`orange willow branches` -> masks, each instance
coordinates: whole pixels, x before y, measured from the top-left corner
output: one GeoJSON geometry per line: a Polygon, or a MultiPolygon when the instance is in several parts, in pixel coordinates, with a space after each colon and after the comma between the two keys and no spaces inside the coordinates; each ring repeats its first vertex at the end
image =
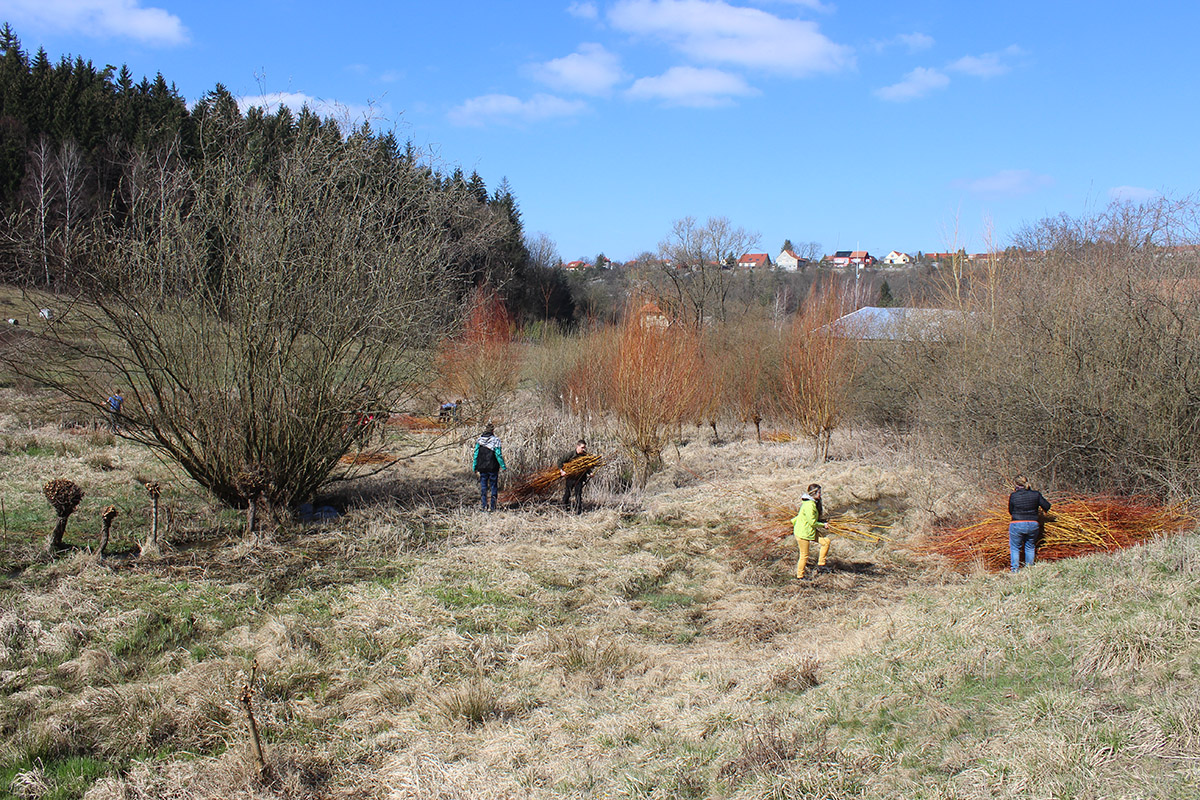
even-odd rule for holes
{"type": "MultiPolygon", "coordinates": [[[[505,505],[525,502],[548,493],[561,478],[559,466],[555,465],[518,479],[514,485],[500,494],[498,501],[505,505]]],[[[570,461],[561,468],[570,477],[576,476],[603,465],[603,460],[599,455],[587,454],[570,461]]]]}
{"type": "Polygon", "coordinates": [[[827,460],[830,437],[843,416],[851,385],[858,367],[858,355],[855,340],[834,333],[832,323],[849,310],[848,291],[842,283],[825,281],[814,286],[786,333],[779,369],[775,405],[782,420],[794,425],[800,433],[814,441],[818,461],[827,460]]]}
{"type": "MultiPolygon", "coordinates": [[[[1147,498],[1096,495],[1053,502],[1052,514],[1046,520],[1037,550],[1037,560],[1054,560],[1079,556],[1097,552],[1110,552],[1146,542],[1159,536],[1194,529],[1198,521],[1194,510],[1184,505],[1165,506],[1147,498]]],[[[1006,498],[998,495],[992,499],[989,510],[961,526],[935,529],[930,543],[931,548],[956,565],[965,568],[977,562],[993,572],[1009,568],[1008,518],[1006,498]]]]}
{"type": "Polygon", "coordinates": [[[673,430],[693,417],[702,405],[700,393],[712,391],[702,382],[703,364],[700,336],[696,329],[675,323],[669,324],[660,311],[649,303],[634,301],[619,327],[602,331],[588,338],[582,359],[572,373],[568,388],[569,400],[576,408],[610,412],[617,418],[619,438],[633,457],[638,485],[644,485],[650,473],[661,459],[661,452],[673,430]]]}
{"type": "Polygon", "coordinates": [[[491,287],[477,287],[468,298],[468,311],[461,332],[443,344],[439,353],[439,364],[447,390],[472,402],[480,418],[487,419],[503,397],[515,390],[520,373],[513,337],[513,322],[501,298],[491,287]]]}

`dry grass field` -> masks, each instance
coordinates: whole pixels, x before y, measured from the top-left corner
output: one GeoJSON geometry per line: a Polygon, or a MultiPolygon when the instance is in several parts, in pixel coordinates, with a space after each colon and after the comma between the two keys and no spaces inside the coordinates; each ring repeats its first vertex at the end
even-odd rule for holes
{"type": "MultiPolygon", "coordinates": [[[[1018,575],[952,572],[920,549],[930,525],[978,501],[982,490],[958,469],[862,434],[834,437],[830,462],[817,466],[804,442],[756,443],[751,432],[711,445],[707,432],[691,431],[644,490],[627,489],[627,464],[600,435],[592,449],[612,459],[586,493],[587,513],[569,516],[550,502],[483,515],[469,466],[469,428],[446,447],[344,487],[328,499],[347,513],[323,526],[288,526],[252,547],[242,541],[240,514],[216,507],[167,465],[27,392],[0,389],[0,469],[4,519],[0,600],[0,793],[23,798],[653,798],[1188,798],[1200,783],[1200,543],[1194,533],[1108,556],[1036,565],[1018,575]],[[887,543],[834,540],[831,572],[797,583],[790,538],[764,557],[733,546],[759,498],[794,504],[811,480],[824,484],[827,509],[872,512],[893,523],[887,543]],[[74,548],[52,561],[39,552],[54,517],[40,487],[54,476],[73,479],[86,493],[65,534],[74,548]],[[147,480],[165,484],[169,545],[157,560],[136,557],[148,524],[147,480]],[[252,708],[265,748],[266,774],[257,774],[241,694],[256,662],[252,708]],[[108,558],[97,564],[89,552],[105,505],[119,509],[108,558]]],[[[541,467],[571,442],[570,425],[512,411],[498,430],[513,466],[541,467]]]]}

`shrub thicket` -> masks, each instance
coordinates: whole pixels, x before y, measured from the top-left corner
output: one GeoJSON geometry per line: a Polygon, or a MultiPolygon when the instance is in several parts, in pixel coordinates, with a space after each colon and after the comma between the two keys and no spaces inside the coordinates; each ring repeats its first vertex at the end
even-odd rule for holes
{"type": "Polygon", "coordinates": [[[1119,203],[1092,217],[1047,219],[1022,231],[991,271],[983,267],[966,274],[962,297],[966,323],[961,332],[943,331],[941,339],[879,349],[872,402],[883,403],[886,393],[909,398],[904,416],[893,401],[887,415],[918,427],[1003,473],[1030,472],[1046,482],[1089,489],[1182,494],[1200,492],[1200,260],[1194,205],[1164,201],[1138,206],[1119,203]]]}

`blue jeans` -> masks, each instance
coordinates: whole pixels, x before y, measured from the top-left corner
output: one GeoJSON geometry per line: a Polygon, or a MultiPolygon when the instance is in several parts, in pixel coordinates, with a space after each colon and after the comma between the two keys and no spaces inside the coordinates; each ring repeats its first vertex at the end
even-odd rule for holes
{"type": "Polygon", "coordinates": [[[480,481],[481,503],[482,510],[486,511],[489,510],[489,491],[490,493],[490,509],[495,511],[498,491],[498,472],[480,472],[479,477],[480,481]]]}
{"type": "Polygon", "coordinates": [[[1009,528],[1011,569],[1014,573],[1021,567],[1021,555],[1023,549],[1025,566],[1033,564],[1035,560],[1036,541],[1040,528],[1039,521],[1012,521],[1009,528]]]}

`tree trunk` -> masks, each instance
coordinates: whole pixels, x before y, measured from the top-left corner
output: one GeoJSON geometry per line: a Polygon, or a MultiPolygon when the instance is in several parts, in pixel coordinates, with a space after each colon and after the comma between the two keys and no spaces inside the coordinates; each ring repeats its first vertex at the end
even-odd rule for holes
{"type": "Polygon", "coordinates": [[[112,518],[102,518],[102,529],[99,541],[95,555],[95,560],[98,562],[103,560],[105,555],[105,551],[110,539],[110,530],[112,522],[112,518]]]}
{"type": "Polygon", "coordinates": [[[52,555],[57,551],[64,547],[63,540],[68,519],[69,518],[64,516],[57,518],[55,526],[51,534],[47,537],[46,546],[48,552],[52,555]]]}
{"type": "Polygon", "coordinates": [[[251,542],[255,541],[255,531],[257,519],[257,508],[260,495],[248,499],[247,514],[247,521],[245,535],[246,541],[251,542]]]}
{"type": "Polygon", "coordinates": [[[152,496],[152,511],[150,533],[140,549],[139,556],[144,557],[157,558],[160,554],[158,525],[159,527],[159,498],[152,496]]]}

